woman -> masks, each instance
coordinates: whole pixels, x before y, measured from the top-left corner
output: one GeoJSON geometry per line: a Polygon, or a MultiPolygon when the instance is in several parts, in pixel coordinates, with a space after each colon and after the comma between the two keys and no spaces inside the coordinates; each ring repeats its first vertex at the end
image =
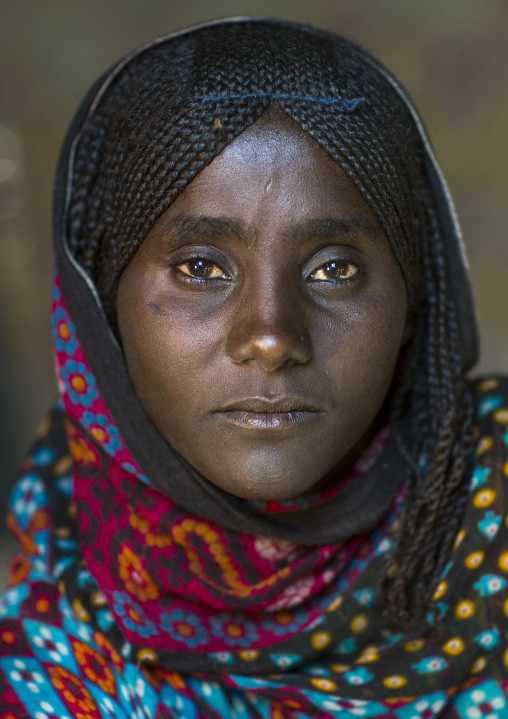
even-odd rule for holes
{"type": "Polygon", "coordinates": [[[465,377],[478,356],[475,314],[465,258],[451,201],[416,112],[394,79],[367,53],[344,39],[300,25],[267,19],[216,22],[157,41],[122,61],[92,87],[70,129],[58,171],[55,207],[56,263],[53,326],[61,400],[43,427],[13,494],[9,522],[21,546],[13,561],[0,632],[3,717],[463,717],[508,716],[503,624],[508,607],[504,543],[505,387],[498,378],[471,385],[465,377]]]}

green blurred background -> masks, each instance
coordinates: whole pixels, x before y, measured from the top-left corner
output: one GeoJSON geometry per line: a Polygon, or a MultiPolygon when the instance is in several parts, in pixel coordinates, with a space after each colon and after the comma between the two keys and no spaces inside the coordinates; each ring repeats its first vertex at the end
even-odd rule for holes
{"type": "Polygon", "coordinates": [[[51,261],[50,212],[53,174],[63,136],[78,103],[94,79],[121,56],[149,39],[195,23],[226,16],[275,16],[309,22],[354,38],[383,60],[408,89],[423,114],[457,206],[470,259],[483,329],[483,356],[478,372],[504,371],[508,365],[508,336],[505,317],[508,299],[506,230],[508,226],[507,194],[508,190],[508,4],[507,0],[188,0],[0,0],[0,515],[4,513],[5,502],[19,464],[37,424],[55,396],[49,321],[51,261]]]}

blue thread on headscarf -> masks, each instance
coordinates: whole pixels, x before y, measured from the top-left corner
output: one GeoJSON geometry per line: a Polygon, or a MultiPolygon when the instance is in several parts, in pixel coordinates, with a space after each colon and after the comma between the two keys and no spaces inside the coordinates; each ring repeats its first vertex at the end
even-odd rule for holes
{"type": "Polygon", "coordinates": [[[350,99],[346,98],[324,98],[316,96],[302,96],[287,94],[257,93],[247,93],[245,94],[237,94],[221,96],[199,96],[195,97],[195,101],[208,102],[215,102],[227,100],[258,98],[258,99],[269,98],[273,100],[290,100],[314,102],[319,104],[328,105],[341,104],[347,112],[355,110],[358,105],[366,100],[364,97],[350,99]]]}

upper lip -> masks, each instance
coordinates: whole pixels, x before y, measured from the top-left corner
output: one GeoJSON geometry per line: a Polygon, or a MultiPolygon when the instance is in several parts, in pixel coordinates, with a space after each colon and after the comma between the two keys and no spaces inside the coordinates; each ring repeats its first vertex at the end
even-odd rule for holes
{"type": "Polygon", "coordinates": [[[240,411],[256,413],[285,413],[301,411],[314,412],[318,412],[323,411],[315,404],[302,398],[287,396],[282,396],[273,398],[251,397],[235,400],[221,407],[218,411],[219,413],[224,412],[240,411]]]}

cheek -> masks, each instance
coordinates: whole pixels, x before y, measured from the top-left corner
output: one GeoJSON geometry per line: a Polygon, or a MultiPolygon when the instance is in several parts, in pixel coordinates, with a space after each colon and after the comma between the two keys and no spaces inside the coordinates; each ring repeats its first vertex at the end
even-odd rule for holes
{"type": "Polygon", "coordinates": [[[198,332],[183,332],[178,324],[173,320],[154,316],[150,311],[141,313],[141,322],[131,322],[124,326],[122,335],[127,363],[133,384],[140,399],[144,402],[149,398],[151,403],[159,399],[162,401],[184,399],[186,394],[195,383],[199,353],[203,351],[203,343],[198,332]]]}
{"type": "Polygon", "coordinates": [[[397,364],[406,322],[406,298],[405,287],[401,278],[399,283],[389,291],[372,292],[366,295],[362,301],[344,305],[339,316],[332,318],[323,334],[322,348],[324,364],[327,368],[328,380],[335,386],[338,397],[347,402],[350,411],[349,420],[356,416],[359,422],[371,423],[379,411],[389,390],[397,364]]]}
{"type": "Polygon", "coordinates": [[[178,444],[182,437],[192,431],[192,418],[206,400],[208,395],[220,380],[220,347],[223,343],[217,330],[217,321],[201,316],[188,306],[183,308],[173,303],[170,311],[163,297],[151,295],[122,313],[120,323],[121,335],[128,368],[134,389],[146,413],[169,442],[178,444]],[[149,303],[154,303],[164,314],[159,316],[149,303]]]}

